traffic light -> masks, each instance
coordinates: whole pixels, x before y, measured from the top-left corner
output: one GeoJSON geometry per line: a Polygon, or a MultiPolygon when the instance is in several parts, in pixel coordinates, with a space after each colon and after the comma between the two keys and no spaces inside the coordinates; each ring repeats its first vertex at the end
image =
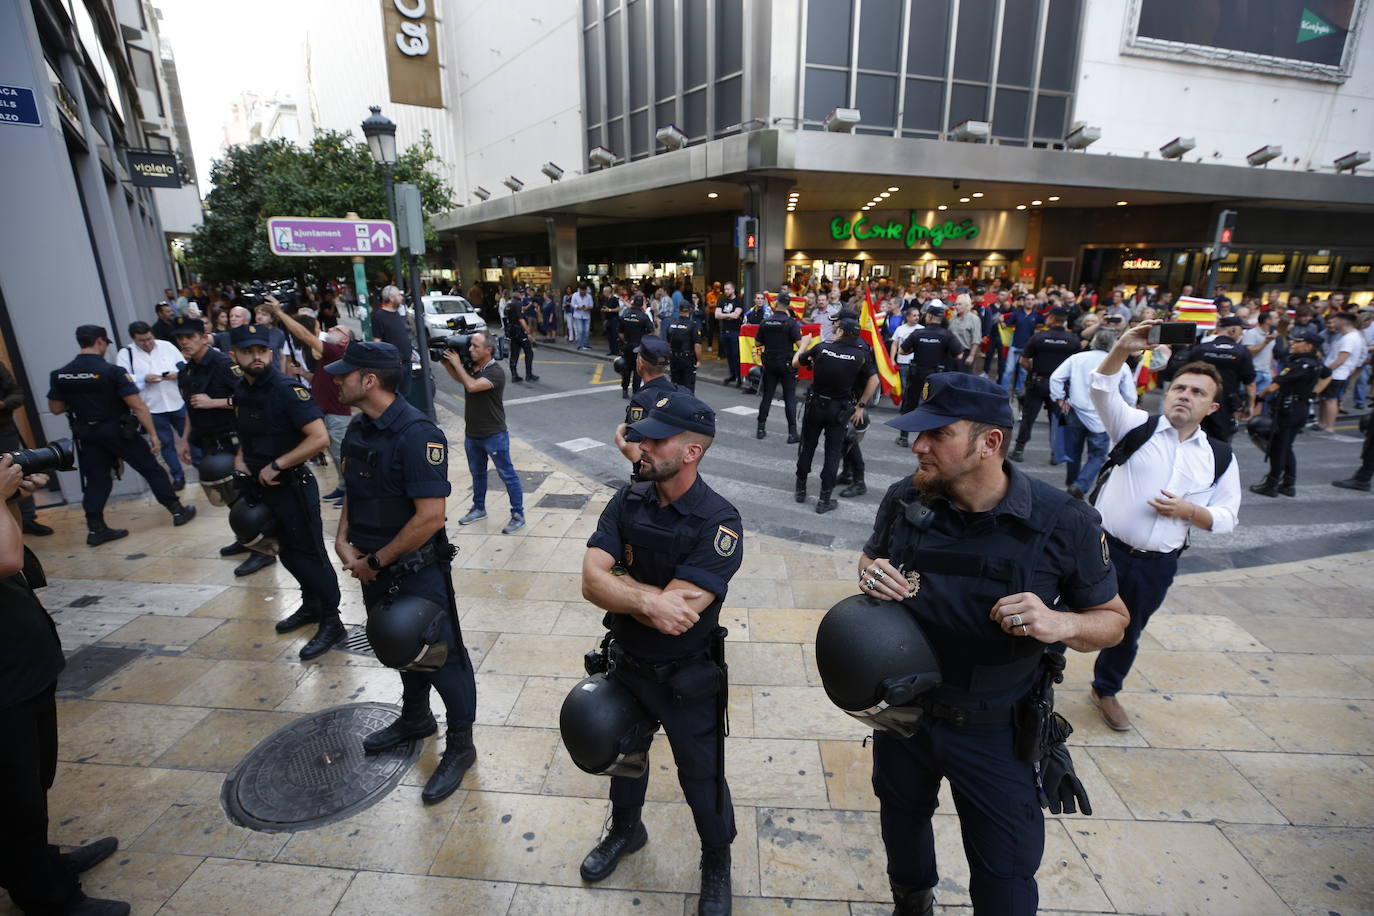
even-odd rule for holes
{"type": "Polygon", "coordinates": [[[757,263],[758,259],[759,237],[759,219],[754,216],[739,216],[736,223],[736,237],[738,256],[741,261],[747,263],[757,263]]]}
{"type": "Polygon", "coordinates": [[[1237,220],[1237,212],[1233,210],[1223,210],[1219,213],[1213,243],[1213,250],[1212,259],[1219,261],[1224,259],[1229,255],[1234,231],[1237,220]]]}

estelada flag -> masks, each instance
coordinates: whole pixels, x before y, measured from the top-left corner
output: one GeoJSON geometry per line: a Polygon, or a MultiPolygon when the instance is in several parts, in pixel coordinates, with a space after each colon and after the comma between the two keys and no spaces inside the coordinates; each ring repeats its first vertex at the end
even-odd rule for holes
{"type": "Polygon", "coordinates": [[[1199,297],[1180,297],[1176,300],[1177,320],[1196,323],[1202,330],[1213,330],[1216,325],[1216,306],[1212,300],[1199,297]]]}
{"type": "Polygon", "coordinates": [[[899,371],[893,363],[879,328],[879,323],[875,313],[875,307],[868,289],[865,288],[864,299],[860,312],[861,335],[873,347],[882,389],[895,405],[900,405],[903,380],[899,371]]]}

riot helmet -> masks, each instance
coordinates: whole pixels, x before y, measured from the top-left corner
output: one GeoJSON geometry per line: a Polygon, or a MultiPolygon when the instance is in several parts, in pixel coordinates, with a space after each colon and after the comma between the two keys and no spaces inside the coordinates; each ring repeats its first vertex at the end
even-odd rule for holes
{"type": "Polygon", "coordinates": [[[885,601],[858,595],[841,600],[826,613],[817,630],[815,647],[817,667],[828,697],[841,710],[866,724],[910,737],[922,714],[921,707],[910,705],[917,697],[941,685],[942,678],[935,653],[912,614],[901,602],[885,601]]]}
{"type": "Polygon", "coordinates": [[[234,476],[235,466],[235,455],[230,452],[219,452],[205,455],[200,462],[199,469],[200,482],[208,501],[215,506],[230,506],[238,499],[239,489],[234,476]]]}
{"type": "Polygon", "coordinates": [[[752,365],[747,374],[747,380],[750,385],[754,387],[761,386],[763,374],[763,368],[759,365],[752,365]]]}
{"type": "Polygon", "coordinates": [[[626,359],[623,355],[619,355],[614,359],[612,364],[614,373],[618,375],[623,376],[626,370],[628,364],[626,359]]]}
{"type": "Polygon", "coordinates": [[[865,411],[860,421],[856,423],[851,423],[846,426],[846,439],[854,445],[858,445],[862,442],[866,432],[870,425],[869,413],[865,411]]]}
{"type": "Polygon", "coordinates": [[[378,660],[389,667],[409,671],[438,671],[448,656],[448,645],[442,634],[443,616],[449,611],[441,605],[419,596],[401,594],[393,596],[389,595],[368,608],[366,630],[369,642],[378,660]]]}
{"type": "Polygon", "coordinates": [[[583,679],[572,689],[563,703],[560,714],[560,730],[563,742],[574,763],[582,770],[591,774],[637,778],[647,771],[649,742],[658,724],[627,689],[603,672],[583,679]]]}
{"type": "Polygon", "coordinates": [[[279,544],[277,533],[277,521],[269,507],[264,504],[241,498],[234,503],[229,514],[230,525],[239,544],[252,550],[272,556],[276,555],[279,544]]]}
{"type": "Polygon", "coordinates": [[[1274,431],[1274,422],[1271,416],[1263,415],[1251,418],[1246,424],[1246,432],[1252,443],[1263,453],[1267,454],[1274,431]]]}

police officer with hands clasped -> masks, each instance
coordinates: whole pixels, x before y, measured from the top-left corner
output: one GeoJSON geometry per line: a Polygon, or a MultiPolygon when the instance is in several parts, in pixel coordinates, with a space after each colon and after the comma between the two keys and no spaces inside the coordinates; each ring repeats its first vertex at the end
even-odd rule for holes
{"type": "Polygon", "coordinates": [[[673,383],[663,372],[670,361],[672,352],[668,343],[661,338],[651,335],[643,337],[633,353],[626,354],[621,357],[636,359],[635,371],[643,383],[626,407],[624,422],[617,427],[614,438],[616,446],[632,465],[632,481],[637,480],[637,470],[640,457],[639,443],[645,438],[632,429],[632,425],[645,418],[658,400],[669,394],[686,390],[673,383]]]}
{"type": "Polygon", "coordinates": [[[1057,435],[1060,419],[1059,407],[1050,394],[1050,376],[1069,357],[1081,349],[1081,338],[1065,327],[1069,313],[1066,308],[1055,306],[1046,315],[1046,328],[1033,334],[1020,357],[1021,365],[1029,371],[1022,406],[1022,413],[1015,445],[1009,457],[1014,462],[1022,461],[1025,446],[1029,443],[1033,426],[1043,405],[1049,417],[1050,424],[1051,464],[1059,464],[1061,448],[1057,435]]]}
{"type": "Polygon", "coordinates": [[[361,584],[368,616],[367,633],[378,659],[401,672],[402,713],[392,724],[364,738],[364,751],[373,754],[437,732],[429,701],[431,685],[438,691],[447,713],[446,745],[440,761],[421,794],[426,804],[450,797],[477,756],[471,740],[477,705],[474,672],[458,623],[450,566],[454,553],[445,533],[445,501],[450,492],[447,440],[437,425],[395,392],[402,369],[398,353],[390,344],[350,342],[342,359],[325,367],[335,378],[341,402],[362,412],[353,418],[341,448],[346,496],[334,548],[345,569],[361,584]]]}
{"type": "Polygon", "coordinates": [[[83,488],[83,507],[88,527],[87,546],[96,546],[127,536],[128,530],[109,528],[102,513],[111,492],[116,467],[122,462],[135,470],[147,481],[158,503],[171,513],[174,526],[181,526],[195,518],[196,508],[181,504],[167,471],[158,463],[159,441],[149,410],[125,370],[109,363],[104,357],[111,343],[104,328],[96,325],[80,325],[75,334],[80,351],[75,359],[50,373],[49,409],[56,416],[67,412],[75,441],[83,488]],[[146,443],[139,440],[139,428],[148,437],[146,443]]]}
{"type": "Polygon", "coordinates": [[[1289,336],[1290,351],[1281,371],[1259,396],[1264,399],[1276,394],[1271,417],[1257,417],[1246,423],[1253,439],[1263,442],[1263,438],[1256,435],[1256,430],[1268,428],[1266,454],[1270,468],[1264,480],[1249,487],[1251,492],[1268,497],[1295,496],[1296,460],[1292,445],[1307,423],[1312,399],[1329,385],[1332,371],[1321,362],[1322,335],[1314,328],[1297,328],[1289,336]]]}
{"type": "Polygon", "coordinates": [[[739,569],[743,555],[741,519],[736,509],[701,479],[698,468],[715,435],[715,412],[688,392],[664,393],[632,430],[644,438],[639,444],[638,482],[620,490],[602,512],[596,532],[590,537],[582,568],[582,597],[606,611],[603,652],[588,654],[588,677],[571,691],[559,716],[562,736],[574,763],[588,772],[611,774],[609,832],[582,861],[581,876],[592,883],[610,876],[620,860],[648,842],[641,814],[648,784],[647,753],[660,722],[671,745],[684,797],[691,809],[702,846],[700,914],[727,914],[731,908],[730,845],[737,833],[723,764],[727,689],[723,629],[717,624],[730,579],[739,569]]]}
{"type": "Polygon", "coordinates": [[[692,313],[692,303],[684,298],[679,307],[678,316],[669,324],[665,336],[671,351],[671,382],[690,392],[694,392],[697,372],[701,357],[701,330],[692,313]]]}
{"type": "Polygon", "coordinates": [[[266,507],[277,530],[280,560],[302,588],[302,607],[275,625],[277,633],[286,633],[312,623],[318,624],[316,633],[299,651],[303,661],[322,655],[346,635],[338,613],[340,594],[337,577],[324,546],[318,482],[305,463],[328,446],[328,434],[321,411],[304,385],[276,369],[264,325],[248,324],[230,330],[234,358],[244,375],[232,398],[240,444],[235,466],[251,478],[247,483],[248,492],[242,498],[266,507]]]}
{"type": "Polygon", "coordinates": [[[807,365],[813,369],[814,375],[803,414],[801,441],[796,469],[795,501],[803,504],[807,498],[807,484],[816,448],[821,436],[825,437],[823,466],[821,471],[820,492],[815,511],[820,514],[831,511],[839,505],[831,496],[844,445],[847,425],[863,423],[866,408],[879,382],[869,351],[860,338],[858,321],[852,318],[843,318],[835,323],[834,339],[797,352],[792,359],[793,366],[807,365]],[[855,399],[856,382],[867,379],[861,394],[855,399]]]}
{"type": "Polygon", "coordinates": [[[1063,742],[1072,728],[1052,710],[1052,683],[1062,678],[1063,652],[1047,651],[1058,643],[1086,652],[1117,644],[1128,621],[1097,514],[1090,506],[1028,476],[1003,459],[1012,422],[1006,389],[980,376],[948,371],[931,376],[922,406],[887,423],[915,435],[916,471],[888,488],[857,566],[861,596],[846,599],[828,613],[817,633],[817,667],[830,698],[856,718],[878,725],[873,744],[873,781],[897,914],[932,914],[937,873],[932,818],[941,781],[949,778],[970,868],[969,893],[977,913],[1034,914],[1039,903],[1035,876],[1044,848],[1043,804],[1054,813],[1092,812],[1063,742]]]}
{"type": "Polygon", "coordinates": [[[756,347],[762,347],[762,394],[758,413],[756,438],[765,439],[767,419],[777,387],[781,384],[788,430],[788,444],[794,444],[800,441],[797,429],[796,390],[796,369],[793,365],[794,348],[801,339],[800,325],[792,313],[786,293],[781,293],[771,314],[761,322],[756,333],[756,347]]]}

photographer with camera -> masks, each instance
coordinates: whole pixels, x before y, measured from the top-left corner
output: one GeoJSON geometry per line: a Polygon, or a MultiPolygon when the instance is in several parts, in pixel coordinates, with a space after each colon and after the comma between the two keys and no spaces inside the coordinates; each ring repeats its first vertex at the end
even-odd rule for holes
{"type": "MultiPolygon", "coordinates": [[[[15,412],[24,406],[25,399],[23,390],[7,365],[0,361],[0,452],[10,452],[24,448],[20,433],[14,419],[15,412]]],[[[53,529],[37,521],[35,504],[32,495],[21,495],[18,502],[22,518],[22,530],[24,534],[35,536],[47,536],[53,534],[53,529]]]]}
{"type": "Polygon", "coordinates": [[[506,382],[504,370],[495,360],[494,343],[488,332],[478,332],[467,337],[467,356],[454,346],[461,346],[462,336],[456,336],[438,357],[452,378],[464,387],[466,394],[464,415],[465,427],[464,445],[473,486],[473,506],[458,522],[466,526],[486,517],[487,464],[489,456],[506,487],[511,507],[510,520],[501,532],[510,535],[525,525],[522,485],[510,459],[510,442],[504,412],[503,393],[506,382]]]}
{"type": "Polygon", "coordinates": [[[54,415],[68,414],[77,448],[83,485],[83,503],[88,529],[87,546],[95,546],[127,536],[127,529],[110,529],[102,515],[112,488],[115,469],[121,460],[140,474],[148,483],[157,501],[171,513],[174,526],[181,526],[195,518],[196,508],[182,505],[175,492],[170,478],[155,458],[160,446],[152,416],[127,372],[104,359],[110,344],[105,328],[95,325],[80,325],[75,334],[80,351],[75,359],[50,373],[49,408],[54,415]],[[146,443],[139,440],[139,427],[147,437],[146,443]]]}

